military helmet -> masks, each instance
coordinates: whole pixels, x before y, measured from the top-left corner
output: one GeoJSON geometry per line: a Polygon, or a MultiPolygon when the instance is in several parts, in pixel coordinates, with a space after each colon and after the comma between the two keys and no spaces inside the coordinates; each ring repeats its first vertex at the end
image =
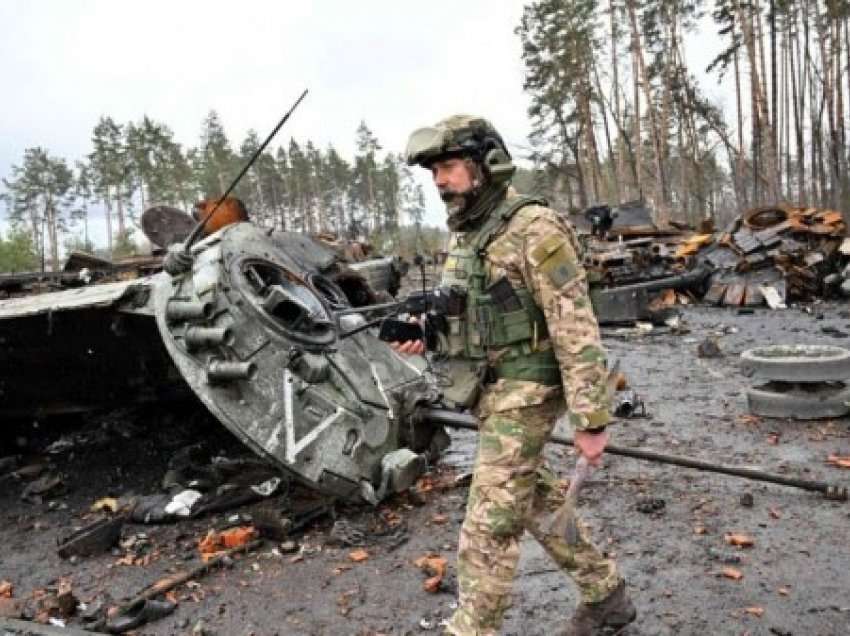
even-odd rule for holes
{"type": "Polygon", "coordinates": [[[419,165],[427,168],[436,161],[457,157],[467,157],[481,164],[486,174],[496,183],[507,181],[512,177],[515,171],[510,154],[502,138],[490,122],[483,118],[469,115],[454,115],[438,122],[434,125],[417,129],[410,135],[405,154],[408,165],[419,165]]]}

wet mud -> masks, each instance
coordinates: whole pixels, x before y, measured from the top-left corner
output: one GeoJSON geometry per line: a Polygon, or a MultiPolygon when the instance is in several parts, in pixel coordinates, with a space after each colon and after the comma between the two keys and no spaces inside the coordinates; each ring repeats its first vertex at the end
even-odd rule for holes
{"type": "MultiPolygon", "coordinates": [[[[850,505],[791,488],[610,456],[582,490],[581,509],[599,545],[617,559],[639,611],[638,620],[621,634],[764,634],[829,635],[850,633],[850,551],[847,547],[850,505]],[[727,534],[746,534],[754,545],[741,549],[726,542],[727,534]]],[[[454,555],[467,489],[451,486],[451,477],[470,470],[474,459],[475,433],[452,432],[453,443],[428,482],[445,486],[393,498],[377,508],[338,508],[337,517],[366,530],[362,546],[332,544],[333,518],[319,519],[284,550],[276,541],[266,541],[262,548],[175,590],[176,612],[137,630],[136,634],[400,634],[439,633],[441,620],[451,615],[455,599],[454,555]],[[427,553],[447,557],[450,569],[436,594],[422,589],[428,576],[413,563],[427,553]],[[392,540],[367,529],[392,524],[392,540]],[[365,558],[353,560],[356,549],[366,550],[365,558]]],[[[211,528],[227,525],[230,515],[286,505],[282,497],[227,512],[165,525],[126,524],[122,536],[144,535],[149,558],[138,564],[123,564],[124,550],[69,561],[56,555],[56,541],[85,523],[90,505],[102,497],[155,493],[173,452],[202,436],[231,457],[245,451],[194,402],[54,421],[3,423],[0,456],[19,454],[26,463],[68,431],[105,431],[104,436],[48,457],[49,472],[62,476],[63,488],[35,503],[20,500],[25,482],[0,481],[0,578],[13,584],[13,599],[29,600],[34,592],[66,581],[81,602],[115,605],[162,578],[198,563],[197,541],[211,528]]],[[[646,406],[647,416],[624,420],[611,430],[614,443],[848,485],[850,471],[826,463],[830,455],[850,455],[850,418],[805,422],[747,417],[745,391],[752,381],[741,372],[738,354],[748,347],[784,343],[849,345],[850,314],[845,305],[825,303],[806,308],[738,314],[735,310],[688,307],[682,312],[687,333],[606,329],[605,344],[646,406]],[[697,350],[706,337],[715,337],[721,357],[699,358],[697,350]]],[[[555,634],[577,603],[576,591],[531,538],[527,538],[516,579],[514,600],[503,634],[555,634]]],[[[548,445],[548,463],[564,477],[575,463],[570,449],[548,445]]]]}

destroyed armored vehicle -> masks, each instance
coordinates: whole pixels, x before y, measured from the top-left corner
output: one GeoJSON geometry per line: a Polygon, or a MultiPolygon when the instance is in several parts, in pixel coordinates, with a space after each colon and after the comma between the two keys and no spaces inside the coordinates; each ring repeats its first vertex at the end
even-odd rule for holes
{"type": "Polygon", "coordinates": [[[237,222],[215,232],[191,246],[192,266],[183,274],[172,276],[164,272],[141,278],[80,287],[57,292],[0,300],[0,344],[4,359],[0,373],[0,418],[29,417],[110,407],[194,393],[211,413],[249,448],[317,490],[347,500],[376,502],[388,494],[408,488],[449,440],[441,427],[415,415],[417,407],[433,404],[437,397],[432,384],[408,358],[398,355],[365,326],[368,317],[351,309],[383,300],[369,284],[375,273],[367,263],[348,264],[328,245],[303,234],[267,231],[247,222],[237,222]]]}

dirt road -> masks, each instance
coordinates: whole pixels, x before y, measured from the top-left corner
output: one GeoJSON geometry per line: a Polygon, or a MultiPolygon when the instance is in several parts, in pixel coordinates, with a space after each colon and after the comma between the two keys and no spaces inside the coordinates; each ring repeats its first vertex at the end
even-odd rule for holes
{"type": "MultiPolygon", "coordinates": [[[[611,456],[583,490],[582,509],[599,543],[619,561],[639,610],[638,621],[623,634],[789,634],[814,636],[850,633],[850,551],[847,547],[850,504],[831,502],[801,491],[611,456]],[[746,534],[753,547],[738,548],[726,543],[726,534],[746,534]]],[[[330,546],[332,519],[323,518],[297,539],[294,553],[285,553],[275,542],[175,591],[176,612],[139,630],[139,634],[209,633],[222,635],[439,633],[439,621],[451,614],[455,591],[453,561],[467,491],[462,487],[437,487],[414,496],[401,496],[376,509],[340,509],[337,516],[365,533],[365,558],[351,559],[356,546],[330,546]],[[450,569],[437,594],[422,589],[427,575],[412,563],[427,553],[446,557],[450,569]]],[[[156,492],[172,452],[202,436],[231,456],[238,452],[235,442],[193,404],[58,422],[4,424],[0,455],[31,453],[30,459],[67,429],[106,432],[51,457],[49,471],[62,477],[63,487],[39,503],[22,502],[20,481],[0,481],[0,580],[12,583],[12,596],[34,607],[33,594],[64,580],[80,601],[115,604],[160,578],[193,565],[198,559],[197,542],[209,528],[226,524],[230,512],[168,525],[126,525],[123,538],[142,533],[139,564],[126,564],[125,549],[72,562],[56,556],[56,540],[82,524],[90,504],[102,497],[156,492]]],[[[612,431],[616,443],[848,485],[850,471],[824,463],[830,454],[850,455],[850,419],[804,422],[747,418],[744,391],[749,382],[738,368],[738,354],[746,348],[769,343],[848,344],[850,318],[845,304],[774,312],[764,308],[743,316],[731,310],[687,308],[683,316],[690,333],[606,333],[606,345],[646,404],[648,417],[625,420],[612,431]],[[715,334],[724,357],[697,358],[698,342],[715,334]]],[[[531,540],[526,540],[515,587],[515,601],[504,628],[506,634],[551,634],[571,612],[576,592],[531,540]]],[[[475,433],[452,432],[453,444],[429,482],[444,485],[472,467],[475,433]]],[[[574,460],[568,450],[549,445],[546,456],[561,475],[568,475],[574,460]]],[[[239,509],[249,514],[259,506],[283,506],[283,499],[239,509]]]]}

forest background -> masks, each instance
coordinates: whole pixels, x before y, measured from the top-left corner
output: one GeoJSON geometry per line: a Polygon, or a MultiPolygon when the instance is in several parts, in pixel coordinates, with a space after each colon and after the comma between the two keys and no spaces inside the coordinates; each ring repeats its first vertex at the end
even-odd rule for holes
{"type": "MultiPolygon", "coordinates": [[[[660,226],[673,221],[693,225],[709,217],[720,227],[745,208],[784,201],[846,209],[849,193],[846,122],[850,92],[850,1],[629,0],[540,0],[525,3],[513,32],[521,46],[521,60],[531,134],[511,148],[523,168],[517,182],[520,189],[542,192],[563,210],[575,211],[594,204],[644,199],[652,208],[660,226]],[[686,47],[711,29],[719,52],[705,68],[689,68],[686,47]],[[731,98],[727,104],[706,91],[706,77],[721,82],[731,98]]],[[[57,267],[61,255],[71,249],[93,250],[115,257],[146,249],[137,230],[139,213],[156,202],[189,210],[198,198],[219,196],[259,144],[260,134],[251,130],[240,140],[231,139],[219,114],[212,109],[202,123],[197,145],[181,146],[168,124],[143,114],[128,123],[103,114],[92,130],[90,151],[79,157],[59,157],[43,146],[28,147],[3,179],[7,224],[0,241],[0,272],[57,267]],[[92,233],[92,209],[105,228],[92,233]],[[94,245],[94,235],[107,237],[103,245],[94,245]]],[[[332,144],[320,146],[309,139],[288,139],[263,154],[235,191],[245,200],[254,220],[263,226],[310,232],[328,231],[351,238],[368,238],[378,249],[405,252],[437,250],[444,238],[443,229],[425,226],[427,201],[421,177],[416,179],[394,148],[385,148],[364,120],[356,130],[353,156],[343,156],[332,144]]]]}

